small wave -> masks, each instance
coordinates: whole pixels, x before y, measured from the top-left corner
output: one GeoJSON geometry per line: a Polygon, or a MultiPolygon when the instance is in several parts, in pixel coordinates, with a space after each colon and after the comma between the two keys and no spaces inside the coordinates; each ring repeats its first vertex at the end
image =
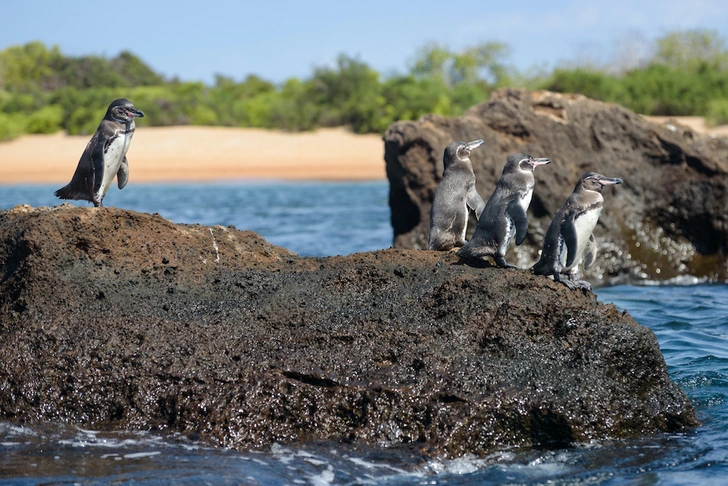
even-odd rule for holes
{"type": "Polygon", "coordinates": [[[124,454],[123,457],[125,459],[137,459],[155,456],[161,454],[161,452],[159,451],[151,451],[149,452],[140,452],[136,453],[124,454]]]}
{"type": "Polygon", "coordinates": [[[329,464],[327,468],[319,474],[311,476],[308,478],[310,482],[313,486],[324,486],[334,483],[335,477],[333,467],[329,464]]]}
{"type": "Polygon", "coordinates": [[[728,381],[726,375],[718,372],[710,371],[703,371],[696,373],[678,377],[677,382],[682,386],[688,388],[705,388],[715,386],[724,387],[728,385],[728,381]]]}
{"type": "Polygon", "coordinates": [[[0,435],[4,437],[38,437],[38,432],[27,427],[14,425],[13,424],[5,423],[0,422],[0,435]]]}
{"type": "Polygon", "coordinates": [[[99,448],[120,449],[151,446],[163,443],[164,438],[155,436],[148,436],[142,432],[124,432],[123,435],[132,435],[132,437],[114,437],[115,433],[102,433],[98,431],[78,429],[78,432],[74,438],[63,438],[56,441],[59,445],[77,448],[99,448]]]}
{"type": "Polygon", "coordinates": [[[459,458],[451,459],[435,459],[430,461],[423,469],[429,473],[434,474],[439,474],[448,473],[461,475],[475,472],[498,463],[505,463],[514,461],[517,457],[515,453],[507,451],[502,451],[483,457],[479,457],[472,455],[466,455],[459,458]]]}
{"type": "Polygon", "coordinates": [[[667,329],[675,331],[684,330],[689,330],[692,328],[692,324],[688,322],[679,320],[673,320],[671,321],[665,322],[662,326],[667,329]]]}
{"type": "Polygon", "coordinates": [[[637,280],[629,284],[644,286],[691,286],[710,283],[709,279],[706,277],[698,277],[690,275],[681,275],[665,280],[653,280],[649,279],[637,280]]]}

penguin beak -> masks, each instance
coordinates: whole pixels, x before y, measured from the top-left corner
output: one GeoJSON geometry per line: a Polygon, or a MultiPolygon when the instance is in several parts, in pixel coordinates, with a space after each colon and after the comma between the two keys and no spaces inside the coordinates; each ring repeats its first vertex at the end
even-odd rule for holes
{"type": "Polygon", "coordinates": [[[601,178],[597,181],[603,186],[610,185],[622,184],[623,180],[619,178],[601,178]]]}
{"type": "Polygon", "coordinates": [[[125,109],[128,116],[133,117],[145,117],[144,113],[140,110],[138,110],[133,108],[131,109],[125,109]]]}
{"type": "Polygon", "coordinates": [[[473,141],[466,144],[467,150],[470,151],[482,145],[484,142],[481,138],[477,140],[473,141]]]}
{"type": "Polygon", "coordinates": [[[544,165],[551,163],[551,160],[548,158],[531,158],[530,162],[533,167],[544,165]]]}

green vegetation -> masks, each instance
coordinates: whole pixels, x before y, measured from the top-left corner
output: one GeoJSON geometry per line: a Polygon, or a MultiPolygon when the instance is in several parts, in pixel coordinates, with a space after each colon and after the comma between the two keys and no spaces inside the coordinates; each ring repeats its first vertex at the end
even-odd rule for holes
{"type": "Polygon", "coordinates": [[[72,134],[89,134],[93,132],[111,100],[126,96],[147,113],[138,125],[208,125],[274,128],[295,131],[325,126],[347,126],[357,133],[381,132],[395,120],[416,119],[428,113],[457,116],[473,105],[485,100],[494,89],[507,86],[518,86],[562,92],[581,93],[592,98],[620,104],[640,113],[652,115],[703,115],[713,124],[728,123],[728,52],[724,40],[711,31],[696,30],[671,33],[656,41],[654,55],[641,66],[616,74],[609,68],[559,68],[549,73],[527,76],[507,68],[508,47],[500,43],[485,43],[458,52],[437,44],[427,45],[419,50],[405,72],[383,77],[362,60],[341,54],[333,67],[316,67],[308,79],[291,78],[278,86],[252,74],[240,82],[218,74],[214,85],[165,79],[129,51],[110,59],[93,56],[65,57],[57,47],[48,48],[38,41],[0,51],[0,140],[12,139],[24,133],[52,133],[63,129],[72,134]]]}
{"type": "Polygon", "coordinates": [[[689,115],[704,116],[714,124],[728,123],[728,50],[725,41],[711,31],[696,30],[684,32],[674,32],[656,41],[655,55],[641,67],[627,71],[619,75],[609,74],[606,70],[586,69],[558,69],[542,84],[542,88],[554,91],[580,93],[592,98],[616,103],[646,115],[681,116],[689,115]]]}

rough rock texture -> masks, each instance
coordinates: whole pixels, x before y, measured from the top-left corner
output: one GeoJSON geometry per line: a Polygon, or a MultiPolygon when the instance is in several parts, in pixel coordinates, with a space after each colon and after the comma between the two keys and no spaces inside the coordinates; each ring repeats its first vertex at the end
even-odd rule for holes
{"type": "Polygon", "coordinates": [[[176,225],[159,216],[109,208],[76,208],[66,205],[54,209],[18,207],[0,214],[0,420],[69,422],[88,427],[166,430],[198,435],[217,444],[238,448],[262,447],[277,442],[340,440],[373,445],[404,445],[426,453],[453,456],[469,453],[482,454],[498,447],[565,444],[609,437],[625,437],[660,431],[673,431],[697,425],[689,400],[669,377],[654,334],[611,305],[598,304],[593,295],[570,291],[549,279],[518,270],[477,269],[455,264],[453,254],[410,250],[389,250],[327,258],[301,258],[251,233],[218,226],[176,225]]]}
{"type": "Polygon", "coordinates": [[[452,119],[429,115],[416,122],[396,122],[384,134],[395,248],[426,248],[431,202],[442,172],[442,154],[447,144],[454,140],[485,139],[485,144],[471,155],[477,179],[477,189],[486,201],[490,197],[509,153],[523,152],[539,157],[550,157],[553,163],[535,170],[536,184],[529,214],[529,236],[525,243],[508,257],[524,268],[536,262],[549,221],[569,195],[581,174],[589,170],[624,179],[625,184],[604,190],[605,208],[595,232],[601,252],[594,267],[585,276],[594,281],[634,278],[666,279],[687,274],[718,280],[728,280],[728,140],[700,135],[674,123],[658,125],[622,107],[588,99],[582,96],[508,89],[495,92],[488,101],[471,108],[463,117],[452,119]]]}

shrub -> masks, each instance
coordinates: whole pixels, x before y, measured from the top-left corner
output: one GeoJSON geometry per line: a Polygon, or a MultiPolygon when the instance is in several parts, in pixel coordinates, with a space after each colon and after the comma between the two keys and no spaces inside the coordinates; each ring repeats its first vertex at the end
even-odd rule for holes
{"type": "Polygon", "coordinates": [[[94,133],[105,114],[106,108],[93,109],[81,106],[74,110],[66,121],[66,130],[69,135],[88,135],[94,133]]]}
{"type": "Polygon", "coordinates": [[[25,132],[27,122],[27,118],[25,115],[18,113],[12,114],[8,114],[0,112],[0,141],[4,141],[11,140],[20,136],[25,132]]]}
{"type": "Polygon", "coordinates": [[[57,105],[49,105],[31,114],[27,122],[26,129],[27,133],[36,134],[48,134],[57,132],[62,129],[63,115],[63,110],[61,106],[57,105]]]}
{"type": "Polygon", "coordinates": [[[728,124],[728,99],[724,98],[720,99],[715,99],[708,102],[707,114],[706,118],[708,123],[714,126],[719,125],[728,124]]]}
{"type": "Polygon", "coordinates": [[[577,68],[575,69],[556,69],[553,73],[550,78],[543,86],[543,88],[552,91],[566,93],[580,93],[590,98],[605,101],[611,101],[615,99],[619,90],[619,81],[614,77],[600,71],[577,68]]]}
{"type": "Polygon", "coordinates": [[[200,105],[195,107],[192,111],[190,116],[191,124],[196,125],[203,125],[212,126],[219,125],[219,118],[216,112],[206,106],[200,105]]]}

